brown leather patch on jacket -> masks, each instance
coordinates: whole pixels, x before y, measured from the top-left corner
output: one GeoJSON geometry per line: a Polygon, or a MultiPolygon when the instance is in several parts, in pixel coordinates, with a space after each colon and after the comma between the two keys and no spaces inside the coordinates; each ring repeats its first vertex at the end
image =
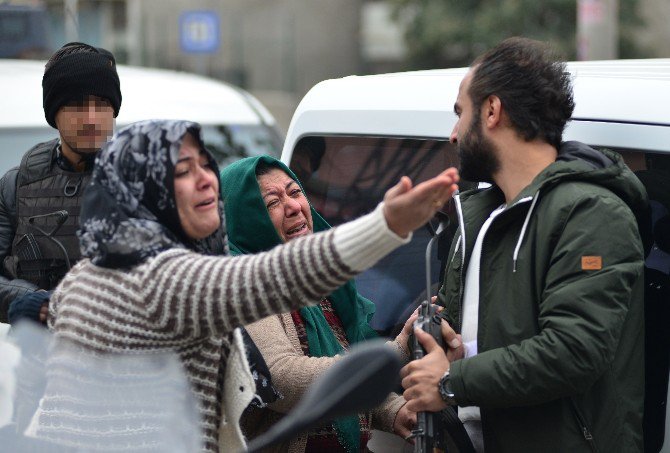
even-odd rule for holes
{"type": "Polygon", "coordinates": [[[602,256],[582,256],[581,260],[581,264],[582,270],[598,270],[602,269],[602,256]]]}

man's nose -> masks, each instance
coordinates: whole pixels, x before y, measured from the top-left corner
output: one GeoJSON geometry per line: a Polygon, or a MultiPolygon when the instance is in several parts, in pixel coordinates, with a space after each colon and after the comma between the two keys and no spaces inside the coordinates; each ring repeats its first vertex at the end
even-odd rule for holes
{"type": "Polygon", "coordinates": [[[99,116],[98,108],[94,102],[88,102],[84,104],[84,106],[86,118],[89,123],[95,123],[99,116]]]}
{"type": "Polygon", "coordinates": [[[458,140],[458,121],[454,126],[451,133],[449,137],[449,140],[451,144],[457,144],[458,140]]]}

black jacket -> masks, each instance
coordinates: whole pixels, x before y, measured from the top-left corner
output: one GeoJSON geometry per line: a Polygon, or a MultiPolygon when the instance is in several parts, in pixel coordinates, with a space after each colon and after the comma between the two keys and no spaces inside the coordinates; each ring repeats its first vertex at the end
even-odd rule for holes
{"type": "MultiPolygon", "coordinates": [[[[11,254],[12,244],[15,235],[16,225],[16,193],[18,172],[19,168],[15,167],[7,172],[0,180],[0,263],[4,262],[4,258],[11,254]]],[[[34,290],[38,289],[36,285],[21,279],[11,279],[6,273],[3,266],[0,266],[0,322],[8,323],[8,311],[10,303],[16,298],[34,290]]]]}
{"type": "MultiPolygon", "coordinates": [[[[52,177],[61,178],[72,178],[66,175],[82,175],[77,177],[79,182],[87,179],[92,167],[92,160],[88,163],[86,172],[82,173],[75,172],[68,161],[58,151],[58,138],[51,141],[40,143],[27,152],[22,161],[25,168],[18,166],[8,171],[0,180],[0,322],[7,322],[9,306],[13,300],[37,289],[51,289],[51,287],[41,287],[37,281],[29,281],[15,277],[16,273],[14,258],[7,258],[17,252],[12,249],[17,230],[21,230],[17,208],[17,192],[19,183],[36,185],[44,190],[47,179],[52,177]]],[[[74,237],[74,231],[78,225],[78,213],[79,197],[67,195],[69,210],[72,215],[68,222],[69,226],[61,228],[61,241],[64,233],[74,237]],[[65,233],[66,228],[70,233],[65,233]]],[[[66,244],[66,249],[77,251],[70,257],[78,258],[78,246],[76,238],[72,237],[66,244]]],[[[46,206],[56,209],[63,202],[56,198],[46,202],[46,206]]],[[[31,205],[36,202],[30,202],[26,209],[38,213],[41,208],[31,205]]],[[[74,193],[80,192],[79,187],[80,182],[74,193]]],[[[45,194],[51,189],[46,188],[45,194]]],[[[45,201],[40,202],[44,205],[45,201]]]]}

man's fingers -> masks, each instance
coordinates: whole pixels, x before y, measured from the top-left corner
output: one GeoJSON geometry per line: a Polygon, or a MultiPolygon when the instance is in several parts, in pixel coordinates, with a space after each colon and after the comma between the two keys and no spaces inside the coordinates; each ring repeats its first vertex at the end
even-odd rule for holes
{"type": "Polygon", "coordinates": [[[457,348],[456,349],[452,348],[448,348],[450,349],[447,351],[447,359],[451,362],[458,360],[463,358],[465,354],[464,346],[462,342],[462,338],[460,334],[456,337],[461,341],[461,345],[457,348]]]}
{"type": "Polygon", "coordinates": [[[436,341],[431,335],[419,328],[415,328],[414,331],[417,338],[426,351],[427,354],[431,353],[435,349],[440,347],[436,341]]]}
{"type": "Polygon", "coordinates": [[[423,396],[417,396],[417,397],[410,399],[406,405],[407,409],[414,412],[429,411],[439,410],[439,407],[434,408],[429,397],[423,396]]]}
{"type": "Polygon", "coordinates": [[[461,342],[453,328],[449,325],[447,321],[443,320],[441,322],[441,332],[443,337],[445,341],[449,346],[451,348],[455,349],[461,347],[461,342]]]}
{"type": "Polygon", "coordinates": [[[417,366],[415,365],[416,361],[413,361],[403,367],[400,371],[400,378],[404,380],[415,368],[417,366]]]}
{"type": "MultiPolygon", "coordinates": [[[[409,363],[403,367],[400,371],[400,376],[403,381],[403,387],[405,387],[405,379],[409,376],[415,374],[421,371],[425,365],[423,361],[425,357],[422,359],[414,360],[409,363]]],[[[411,378],[415,380],[415,377],[411,378]]]]}
{"type": "Polygon", "coordinates": [[[409,401],[408,400],[407,406],[409,410],[415,411],[417,412],[421,411],[421,407],[422,407],[421,403],[418,399],[414,399],[409,401]]]}

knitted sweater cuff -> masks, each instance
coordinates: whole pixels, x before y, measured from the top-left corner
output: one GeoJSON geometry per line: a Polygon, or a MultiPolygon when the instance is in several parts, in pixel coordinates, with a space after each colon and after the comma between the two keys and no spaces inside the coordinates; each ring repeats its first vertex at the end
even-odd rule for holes
{"type": "Polygon", "coordinates": [[[334,236],[334,246],[342,259],[353,271],[361,271],[373,266],[376,262],[399,246],[409,243],[413,237],[411,233],[405,238],[400,237],[389,228],[383,213],[383,201],[374,211],[355,220],[342,225],[335,229],[334,236]]]}

